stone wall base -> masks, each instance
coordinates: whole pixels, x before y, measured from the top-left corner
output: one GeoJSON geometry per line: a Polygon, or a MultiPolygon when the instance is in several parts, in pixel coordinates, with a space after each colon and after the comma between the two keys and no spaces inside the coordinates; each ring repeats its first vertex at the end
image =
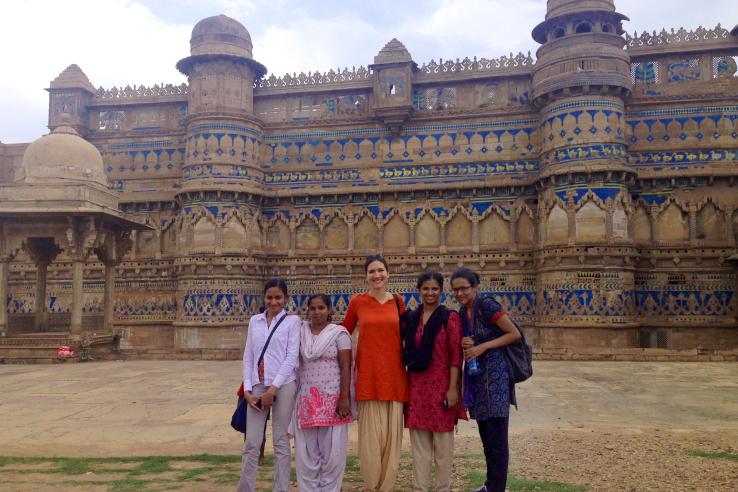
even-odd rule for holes
{"type": "Polygon", "coordinates": [[[566,349],[536,348],[533,355],[535,360],[586,361],[632,361],[655,362],[738,362],[738,349],[728,350],[708,350],[702,349],[680,350],[640,348],[598,349],[594,348],[573,350],[566,349]]]}

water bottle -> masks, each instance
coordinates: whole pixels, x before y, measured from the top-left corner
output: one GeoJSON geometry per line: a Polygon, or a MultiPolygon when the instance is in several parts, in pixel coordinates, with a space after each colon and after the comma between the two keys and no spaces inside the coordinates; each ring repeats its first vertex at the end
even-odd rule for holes
{"type": "Polygon", "coordinates": [[[481,370],[479,364],[478,359],[474,358],[476,359],[471,359],[465,362],[466,366],[467,374],[470,376],[476,376],[480,374],[481,370]]]}

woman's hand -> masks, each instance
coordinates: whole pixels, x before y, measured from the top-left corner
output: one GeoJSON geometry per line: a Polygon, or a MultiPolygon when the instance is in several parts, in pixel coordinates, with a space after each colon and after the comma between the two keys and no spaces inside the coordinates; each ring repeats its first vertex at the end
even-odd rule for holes
{"type": "Polygon", "coordinates": [[[275,386],[270,386],[266,392],[261,395],[261,409],[264,411],[268,411],[271,407],[274,401],[274,398],[277,390],[275,386]]]}
{"type": "Polygon", "coordinates": [[[254,409],[261,412],[261,408],[256,404],[259,402],[259,398],[255,396],[250,392],[249,393],[248,391],[244,393],[244,398],[249,406],[254,409]]]}
{"type": "Polygon", "coordinates": [[[475,341],[474,341],[473,337],[468,337],[468,336],[462,338],[461,343],[462,349],[467,349],[475,345],[475,341]]]}
{"type": "Polygon", "coordinates": [[[464,352],[464,359],[468,361],[469,360],[474,359],[479,357],[487,351],[483,344],[481,345],[475,345],[465,349],[464,352]]]}
{"type": "Polygon", "coordinates": [[[458,392],[456,388],[451,388],[446,392],[445,399],[446,397],[447,408],[455,408],[458,403],[458,392]]]}
{"type": "Polygon", "coordinates": [[[340,396],[339,402],[337,410],[337,414],[342,418],[346,417],[351,414],[350,401],[348,396],[340,396]]]}

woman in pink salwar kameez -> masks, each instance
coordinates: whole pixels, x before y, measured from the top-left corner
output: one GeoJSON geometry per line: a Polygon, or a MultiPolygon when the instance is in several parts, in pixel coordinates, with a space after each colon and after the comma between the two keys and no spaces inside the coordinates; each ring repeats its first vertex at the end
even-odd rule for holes
{"type": "Polygon", "coordinates": [[[351,337],[343,326],[329,323],[331,305],[328,297],[322,293],[310,297],[308,301],[309,322],[304,322],[301,328],[299,383],[296,408],[295,446],[298,490],[302,492],[340,492],[345,468],[348,426],[352,419],[350,399],[351,363],[351,337]]]}

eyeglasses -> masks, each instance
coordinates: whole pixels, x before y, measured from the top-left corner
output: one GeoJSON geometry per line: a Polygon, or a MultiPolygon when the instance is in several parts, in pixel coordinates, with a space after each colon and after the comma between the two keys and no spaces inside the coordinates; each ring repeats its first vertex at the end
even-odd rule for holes
{"type": "Polygon", "coordinates": [[[467,285],[469,286],[465,286],[454,288],[451,289],[453,293],[462,293],[467,292],[473,288],[471,285],[467,285]]]}

